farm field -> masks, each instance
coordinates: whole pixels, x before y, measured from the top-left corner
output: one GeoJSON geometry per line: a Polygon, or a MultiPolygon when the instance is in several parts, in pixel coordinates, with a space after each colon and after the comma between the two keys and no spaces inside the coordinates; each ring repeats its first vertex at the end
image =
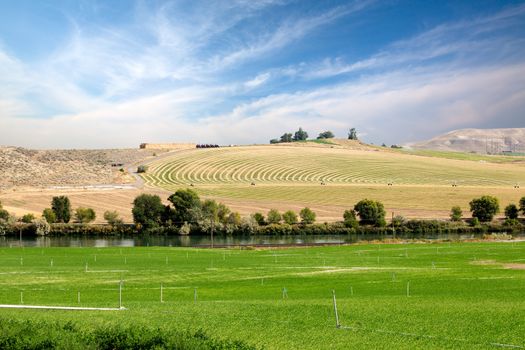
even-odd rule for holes
{"type": "Polygon", "coordinates": [[[266,250],[202,249],[157,247],[141,248],[0,248],[0,304],[20,304],[21,292],[24,304],[96,307],[118,307],[118,283],[123,280],[123,311],[65,311],[0,309],[0,319],[70,322],[86,329],[103,324],[144,325],[166,329],[191,330],[202,329],[213,337],[244,340],[253,345],[273,349],[295,348],[312,349],[326,348],[337,349],[359,348],[392,349],[420,348],[433,349],[492,349],[509,347],[525,348],[525,302],[522,297],[525,290],[525,242],[478,243],[384,244],[266,250]],[[332,289],[336,292],[341,328],[336,330],[332,299],[332,289]],[[160,302],[160,284],[163,284],[163,303],[160,302]]]}
{"type": "Polygon", "coordinates": [[[503,206],[518,201],[525,193],[525,186],[514,187],[525,180],[525,164],[522,158],[474,155],[465,153],[418,151],[411,153],[361,145],[355,149],[343,143],[332,145],[328,144],[260,146],[249,146],[214,149],[188,150],[149,164],[149,171],[143,177],[148,188],[160,188],[171,191],[192,186],[200,195],[220,200],[244,214],[248,214],[258,210],[266,211],[271,208],[297,210],[307,205],[319,212],[319,219],[326,221],[339,220],[342,212],[364,198],[370,198],[382,201],[388,211],[408,217],[431,218],[446,218],[452,206],[459,205],[466,211],[471,198],[487,194],[497,196],[503,206]]]}

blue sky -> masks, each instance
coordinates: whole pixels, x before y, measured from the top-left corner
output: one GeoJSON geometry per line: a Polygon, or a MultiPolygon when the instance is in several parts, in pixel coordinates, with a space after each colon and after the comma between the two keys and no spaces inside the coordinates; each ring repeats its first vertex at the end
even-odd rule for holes
{"type": "Polygon", "coordinates": [[[346,137],[349,127],[356,127],[362,140],[377,143],[403,143],[425,139],[458,128],[525,127],[525,3],[521,1],[314,1],[263,0],[211,1],[142,1],[0,0],[0,144],[42,148],[83,148],[134,147],[143,142],[165,142],[186,141],[228,144],[265,143],[301,126],[312,136],[329,129],[340,137],[346,137]]]}

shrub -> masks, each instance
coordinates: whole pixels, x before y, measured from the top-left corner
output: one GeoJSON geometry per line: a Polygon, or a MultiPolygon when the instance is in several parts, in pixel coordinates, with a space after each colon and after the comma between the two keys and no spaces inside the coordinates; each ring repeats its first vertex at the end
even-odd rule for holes
{"type": "Polygon", "coordinates": [[[316,218],[316,214],[310,208],[306,207],[300,211],[301,223],[306,224],[311,224],[315,222],[316,218]]]}
{"type": "Polygon", "coordinates": [[[88,208],[80,207],[75,210],[75,218],[77,222],[82,223],[89,223],[95,220],[96,219],[96,215],[95,211],[91,208],[88,208]]]}
{"type": "Polygon", "coordinates": [[[289,225],[293,225],[298,223],[298,218],[297,214],[293,211],[291,210],[287,210],[282,216],[283,219],[285,223],[289,225]]]}
{"type": "Polygon", "coordinates": [[[406,223],[406,218],[400,215],[396,215],[392,220],[392,224],[393,226],[398,228],[404,226],[406,223]]]}
{"type": "Polygon", "coordinates": [[[475,227],[480,226],[480,222],[478,218],[477,217],[473,217],[470,221],[471,222],[469,222],[472,227],[475,227]]]}
{"type": "Polygon", "coordinates": [[[499,212],[499,203],[498,199],[492,196],[485,195],[479,198],[473,199],[470,203],[471,212],[473,217],[477,218],[480,222],[489,222],[493,220],[494,215],[499,212]]]}
{"type": "Polygon", "coordinates": [[[354,209],[358,214],[360,218],[360,225],[372,225],[376,226],[381,227],[386,225],[385,216],[385,212],[383,204],[381,202],[367,199],[363,199],[354,206],[354,209]]]}
{"type": "Polygon", "coordinates": [[[343,220],[345,227],[351,228],[355,228],[358,227],[358,223],[355,211],[353,210],[345,210],[344,214],[343,215],[343,220]]]}
{"type": "Polygon", "coordinates": [[[200,219],[201,215],[201,208],[202,204],[198,195],[196,192],[190,189],[182,189],[178,190],[167,199],[172,203],[175,210],[175,221],[182,223],[183,222],[195,223],[200,219]]]}
{"type": "Polygon", "coordinates": [[[26,213],[28,214],[23,215],[20,221],[24,223],[31,223],[35,220],[35,216],[31,213],[26,213]]]}
{"type": "Polygon", "coordinates": [[[506,206],[504,211],[506,219],[517,219],[519,214],[519,212],[518,207],[514,204],[508,204],[510,205],[506,206]]]}
{"type": "Polygon", "coordinates": [[[519,202],[520,208],[520,210],[524,216],[525,214],[525,197],[522,197],[519,202]]]}
{"type": "Polygon", "coordinates": [[[139,165],[137,168],[137,173],[146,173],[148,169],[149,168],[145,165],[139,165]]]}
{"type": "Polygon", "coordinates": [[[241,223],[241,217],[239,213],[237,212],[232,212],[228,217],[228,221],[227,219],[228,224],[235,226],[239,226],[241,223]]]}
{"type": "Polygon", "coordinates": [[[104,218],[108,224],[113,225],[111,226],[121,225],[123,224],[123,220],[119,217],[119,215],[117,211],[105,211],[104,214],[104,218]]]}
{"type": "Polygon", "coordinates": [[[252,217],[256,222],[259,226],[262,226],[266,224],[265,218],[263,214],[258,212],[257,212],[253,214],[252,213],[252,217]]]}
{"type": "Polygon", "coordinates": [[[455,206],[451,208],[451,212],[450,215],[451,221],[456,221],[454,222],[461,221],[463,213],[462,212],[461,208],[459,206],[455,206]]]}
{"type": "Polygon", "coordinates": [[[0,220],[8,221],[10,217],[10,215],[8,211],[4,209],[0,208],[0,220]]]}
{"type": "Polygon", "coordinates": [[[52,224],[56,222],[56,216],[54,212],[51,208],[47,208],[43,210],[42,217],[50,224],[52,224]]]}
{"type": "Polygon", "coordinates": [[[278,224],[282,221],[282,217],[278,210],[274,209],[272,209],[268,212],[267,217],[267,222],[270,224],[278,224]]]}
{"type": "Polygon", "coordinates": [[[521,223],[515,218],[510,218],[508,217],[504,220],[503,224],[504,226],[513,227],[517,227],[521,226],[521,223]]]}
{"type": "Polygon", "coordinates": [[[47,221],[42,219],[39,219],[34,221],[35,230],[35,234],[41,236],[43,236],[49,234],[51,230],[51,226],[50,225],[47,221]]]}
{"type": "Polygon", "coordinates": [[[325,131],[321,133],[320,133],[317,139],[326,139],[333,138],[336,136],[330,131],[325,131]]]}
{"type": "Polygon", "coordinates": [[[66,196],[59,196],[57,197],[53,197],[52,200],[51,207],[54,213],[56,218],[56,222],[65,223],[69,223],[71,216],[71,206],[69,198],[66,196]]]}

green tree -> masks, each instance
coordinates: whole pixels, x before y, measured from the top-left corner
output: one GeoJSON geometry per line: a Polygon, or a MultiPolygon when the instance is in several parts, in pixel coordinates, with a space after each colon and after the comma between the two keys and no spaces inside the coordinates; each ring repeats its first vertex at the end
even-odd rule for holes
{"type": "Polygon", "coordinates": [[[300,211],[301,223],[306,224],[311,224],[315,222],[316,218],[316,214],[310,208],[306,207],[300,211]]]}
{"type": "Polygon", "coordinates": [[[367,199],[363,199],[354,206],[354,210],[358,213],[360,220],[360,225],[372,225],[381,227],[386,225],[385,216],[386,212],[385,212],[383,204],[381,202],[367,199]]]}
{"type": "Polygon", "coordinates": [[[498,199],[492,196],[485,195],[479,198],[473,199],[470,203],[470,211],[472,212],[472,216],[478,219],[482,222],[490,222],[497,213],[499,213],[499,203],[498,199]]]}
{"type": "Polygon", "coordinates": [[[63,223],[68,223],[71,218],[71,204],[69,198],[66,196],[60,196],[56,197],[52,197],[51,208],[55,214],[56,222],[63,223]]]}
{"type": "Polygon", "coordinates": [[[104,218],[109,225],[116,226],[121,225],[123,224],[123,220],[119,217],[119,215],[117,211],[105,211],[104,214],[104,218]]]}
{"type": "Polygon", "coordinates": [[[282,218],[282,217],[278,210],[274,209],[272,209],[268,212],[267,217],[267,222],[270,224],[278,224],[281,222],[282,218]]]}
{"type": "Polygon", "coordinates": [[[524,216],[525,214],[525,197],[522,197],[519,202],[520,208],[520,210],[524,216]]]}
{"type": "Polygon", "coordinates": [[[80,207],[75,210],[75,218],[77,222],[82,223],[89,223],[95,220],[96,219],[96,215],[95,211],[91,208],[88,208],[80,207]]]}
{"type": "Polygon", "coordinates": [[[517,206],[514,204],[510,204],[506,206],[504,210],[505,216],[508,219],[517,219],[519,214],[519,210],[517,206]]]}
{"type": "Polygon", "coordinates": [[[289,225],[293,225],[298,223],[298,218],[297,214],[293,211],[291,210],[287,210],[282,216],[283,219],[285,223],[289,225]]]}
{"type": "Polygon", "coordinates": [[[321,133],[320,133],[317,139],[328,139],[333,138],[336,136],[330,131],[325,131],[321,133]]]}
{"type": "Polygon", "coordinates": [[[31,213],[26,213],[28,214],[23,215],[21,219],[21,222],[26,223],[31,223],[35,220],[35,216],[31,213]]]}
{"type": "Polygon", "coordinates": [[[281,143],[285,143],[292,142],[293,141],[292,136],[292,134],[290,133],[286,133],[284,134],[280,137],[280,141],[281,143]]]}
{"type": "Polygon", "coordinates": [[[293,141],[303,141],[307,140],[309,134],[300,127],[298,131],[295,132],[293,139],[293,141]]]}
{"type": "Polygon", "coordinates": [[[226,224],[227,222],[228,217],[231,211],[230,210],[225,204],[221,203],[219,203],[217,213],[219,222],[223,223],[221,224],[226,224]]]}
{"type": "Polygon", "coordinates": [[[50,208],[46,208],[43,210],[42,217],[50,224],[55,223],[56,221],[56,216],[54,211],[50,208]]]}
{"type": "Polygon", "coordinates": [[[176,220],[180,223],[186,222],[191,223],[198,221],[201,215],[201,202],[199,197],[197,193],[190,189],[178,190],[167,199],[173,204],[176,212],[176,220]]]}
{"type": "Polygon", "coordinates": [[[457,222],[457,221],[461,221],[463,213],[462,212],[461,208],[459,206],[455,206],[451,208],[450,216],[451,220],[457,222]]]}
{"type": "Polygon", "coordinates": [[[228,219],[227,221],[229,225],[238,226],[241,224],[241,217],[239,213],[237,212],[233,212],[229,214],[228,219]]]}
{"type": "Polygon", "coordinates": [[[253,214],[252,213],[252,217],[256,223],[260,226],[262,226],[266,224],[265,218],[263,214],[258,212],[257,212],[253,214]]]}
{"type": "Polygon", "coordinates": [[[345,210],[345,211],[343,214],[343,221],[345,226],[349,228],[354,228],[358,226],[358,222],[356,216],[356,214],[354,210],[345,210]]]}
{"type": "Polygon", "coordinates": [[[133,203],[132,215],[135,223],[140,225],[145,228],[152,228],[157,227],[160,225],[163,213],[165,209],[159,196],[155,195],[143,194],[136,197],[133,203]]]}
{"type": "Polygon", "coordinates": [[[348,139],[353,140],[358,140],[357,133],[356,129],[354,128],[352,128],[349,130],[348,139]]]}

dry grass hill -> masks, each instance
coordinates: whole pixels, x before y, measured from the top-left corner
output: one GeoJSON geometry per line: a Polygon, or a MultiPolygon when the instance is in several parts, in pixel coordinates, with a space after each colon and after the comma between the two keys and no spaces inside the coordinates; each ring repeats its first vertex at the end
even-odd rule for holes
{"type": "Polygon", "coordinates": [[[419,149],[426,149],[446,151],[473,152],[484,154],[517,153],[525,153],[525,128],[509,128],[507,129],[467,129],[455,130],[439,136],[435,137],[430,140],[416,143],[411,145],[412,148],[419,149]]]}

